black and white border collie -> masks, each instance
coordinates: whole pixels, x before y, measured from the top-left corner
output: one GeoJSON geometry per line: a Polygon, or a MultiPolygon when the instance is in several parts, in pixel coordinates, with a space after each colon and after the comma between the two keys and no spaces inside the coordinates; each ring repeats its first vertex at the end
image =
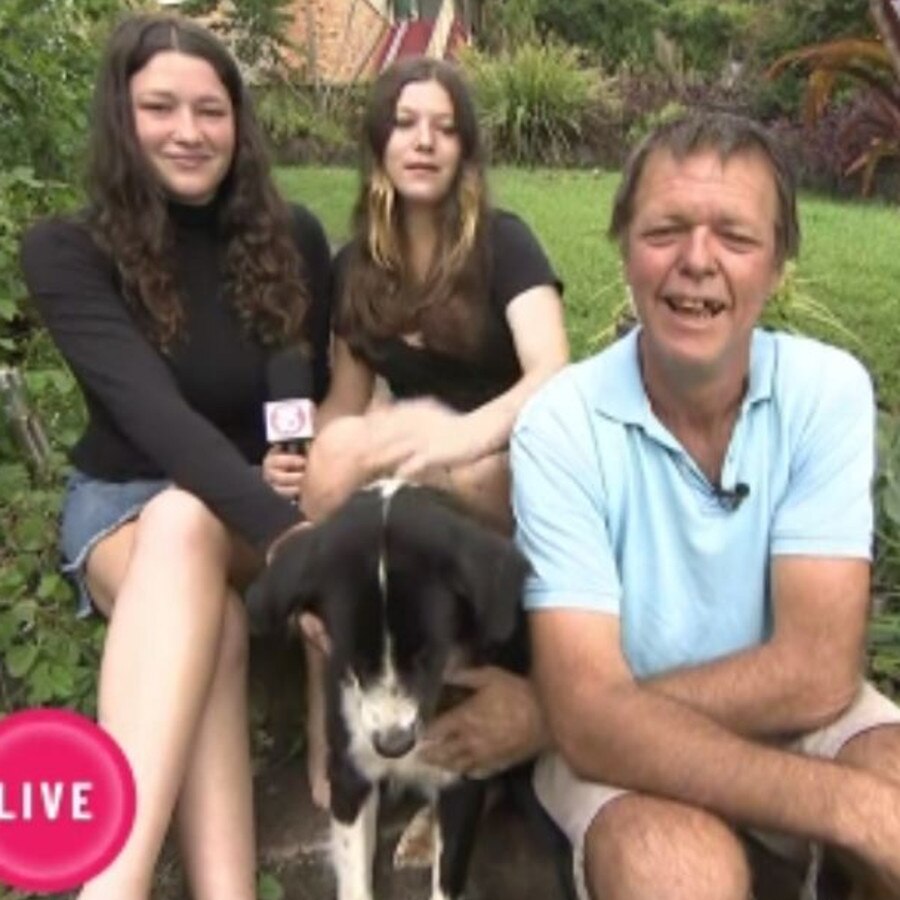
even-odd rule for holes
{"type": "Polygon", "coordinates": [[[326,697],[333,854],[339,900],[372,900],[379,784],[388,779],[419,788],[437,807],[431,900],[455,900],[462,895],[484,795],[484,783],[430,765],[420,757],[420,737],[438,709],[444,674],[461,653],[466,664],[494,663],[522,670],[525,660],[519,601],[528,565],[511,541],[475,522],[437,491],[396,481],[383,481],[357,492],[322,524],[291,536],[278,551],[253,600],[251,614],[272,624],[306,609],[321,617],[331,645],[326,678],[326,697]]]}

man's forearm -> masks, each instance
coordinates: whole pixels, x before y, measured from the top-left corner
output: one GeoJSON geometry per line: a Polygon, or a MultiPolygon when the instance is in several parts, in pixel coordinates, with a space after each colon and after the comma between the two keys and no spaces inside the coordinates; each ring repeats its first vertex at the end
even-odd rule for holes
{"type": "Polygon", "coordinates": [[[801,659],[771,642],[706,664],[676,670],[641,681],[644,687],[694,709],[737,734],[753,738],[776,738],[813,730],[833,720],[852,700],[861,680],[850,677],[834,678],[832,672],[824,672],[807,658],[801,659]]]}
{"type": "Polygon", "coordinates": [[[744,739],[692,709],[646,688],[633,684],[608,690],[585,706],[581,700],[574,706],[594,710],[593,714],[572,716],[572,705],[567,710],[568,726],[557,719],[554,729],[560,750],[581,777],[655,794],[711,810],[729,821],[815,838],[851,850],[873,861],[900,842],[900,789],[869,774],[823,760],[807,758],[744,739]]]}

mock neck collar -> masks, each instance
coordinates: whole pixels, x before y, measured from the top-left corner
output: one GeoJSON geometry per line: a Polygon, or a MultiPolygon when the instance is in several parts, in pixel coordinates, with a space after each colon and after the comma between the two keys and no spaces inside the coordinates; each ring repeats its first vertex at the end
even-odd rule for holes
{"type": "Polygon", "coordinates": [[[177,227],[192,229],[211,229],[217,225],[222,201],[218,195],[205,204],[188,204],[169,199],[167,206],[171,219],[177,227]]]}

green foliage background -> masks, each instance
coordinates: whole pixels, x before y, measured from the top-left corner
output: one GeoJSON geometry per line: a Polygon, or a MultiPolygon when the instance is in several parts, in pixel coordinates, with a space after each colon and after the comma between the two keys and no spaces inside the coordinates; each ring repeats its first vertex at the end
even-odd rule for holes
{"type": "Polygon", "coordinates": [[[5,0],[0,6],[0,365],[18,364],[25,372],[30,393],[52,437],[56,449],[52,466],[41,481],[34,479],[3,421],[0,425],[0,497],[2,501],[0,544],[0,701],[3,710],[42,704],[70,705],[88,710],[92,707],[99,642],[98,626],[72,620],[72,591],[57,572],[56,536],[64,450],[75,438],[82,408],[72,381],[49,342],[35,329],[18,268],[18,245],[23,230],[38,217],[70,208],[77,200],[90,90],[102,33],[123,5],[115,0],[5,0]]]}

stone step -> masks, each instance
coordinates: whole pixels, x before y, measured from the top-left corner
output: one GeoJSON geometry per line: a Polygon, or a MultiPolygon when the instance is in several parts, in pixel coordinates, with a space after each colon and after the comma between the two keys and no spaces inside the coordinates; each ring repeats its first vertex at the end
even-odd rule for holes
{"type": "MultiPolygon", "coordinates": [[[[275,876],[283,887],[285,900],[331,900],[334,896],[334,879],[327,859],[328,815],[312,806],[301,762],[295,760],[261,773],[257,783],[261,867],[275,876]]],[[[564,900],[551,851],[511,802],[500,799],[487,810],[479,829],[466,900],[564,900]]],[[[379,826],[379,844],[376,868],[376,900],[427,900],[430,894],[430,873],[424,870],[394,869],[392,859],[397,840],[420,803],[412,797],[384,797],[379,826]]]]}

